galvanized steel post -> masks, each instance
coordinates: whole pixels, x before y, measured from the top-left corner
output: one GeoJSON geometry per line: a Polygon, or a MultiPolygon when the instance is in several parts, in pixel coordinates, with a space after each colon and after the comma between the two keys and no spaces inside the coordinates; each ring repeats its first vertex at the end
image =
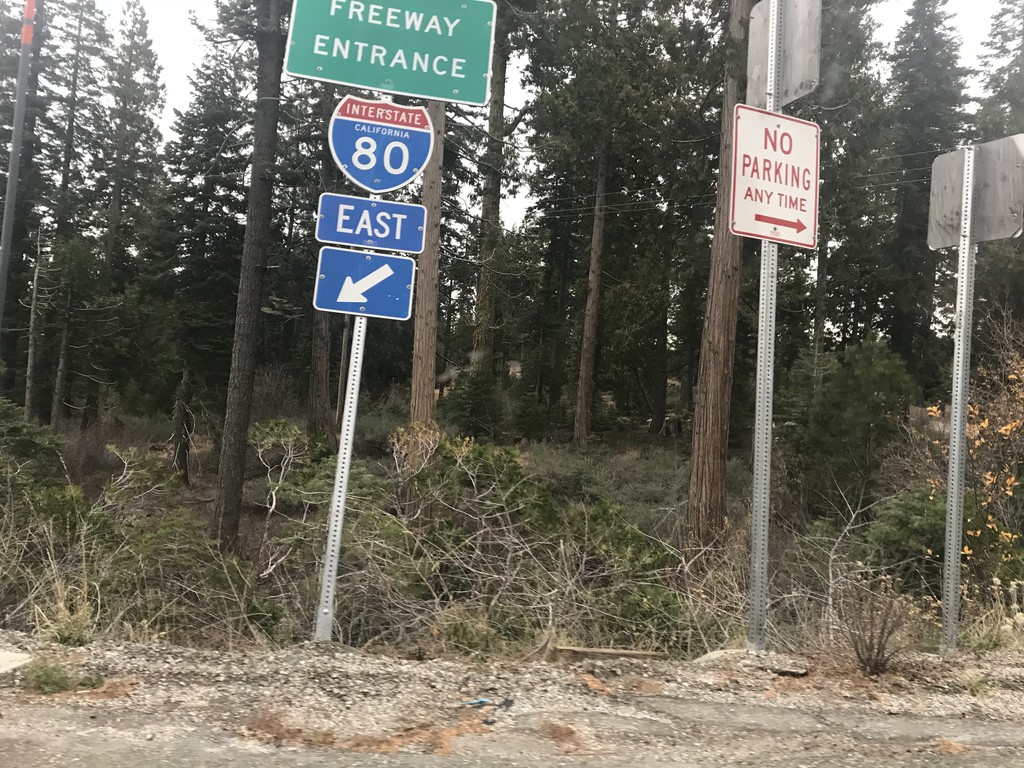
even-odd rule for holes
{"type": "Polygon", "coordinates": [[[947,488],[946,534],[943,577],[941,651],[948,653],[956,650],[961,597],[961,562],[963,531],[963,511],[966,457],[968,453],[966,431],[970,369],[976,256],[977,252],[973,234],[976,147],[968,147],[965,152],[955,331],[954,374],[950,420],[949,457],[947,488]]]}
{"type": "MultiPolygon", "coordinates": [[[[751,576],[750,580],[748,642],[751,650],[765,651],[768,595],[768,546],[771,497],[771,462],[778,260],[778,244],[762,240],[755,426],[754,451],[754,479],[752,505],[751,576]]],[[[771,4],[770,18],[766,109],[770,112],[778,112],[784,22],[782,0],[769,0],[771,4]]]]}

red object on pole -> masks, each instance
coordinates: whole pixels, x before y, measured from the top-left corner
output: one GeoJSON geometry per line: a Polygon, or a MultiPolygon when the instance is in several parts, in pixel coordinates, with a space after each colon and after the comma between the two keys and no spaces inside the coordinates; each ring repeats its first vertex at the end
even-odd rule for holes
{"type": "Polygon", "coordinates": [[[23,29],[22,32],[22,44],[26,46],[31,46],[33,42],[34,28],[34,22],[36,14],[36,0],[26,0],[23,29]]]}

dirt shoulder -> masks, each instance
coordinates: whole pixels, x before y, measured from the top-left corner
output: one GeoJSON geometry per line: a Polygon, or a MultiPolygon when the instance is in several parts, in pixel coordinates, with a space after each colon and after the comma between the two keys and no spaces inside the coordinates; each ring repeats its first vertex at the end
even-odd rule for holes
{"type": "Polygon", "coordinates": [[[100,644],[76,651],[45,645],[22,635],[0,632],[0,649],[29,653],[103,683],[93,690],[47,695],[25,692],[22,671],[0,676],[0,764],[29,768],[74,764],[91,768],[149,765],[188,766],[303,766],[338,765],[370,767],[572,765],[599,767],[679,765],[840,766],[947,765],[967,768],[1024,765],[1024,654],[1005,654],[947,660],[919,656],[903,663],[898,673],[877,679],[864,678],[844,659],[786,659],[725,652],[688,664],[619,660],[577,660],[559,664],[506,662],[486,665],[460,661],[415,662],[368,655],[332,646],[302,646],[274,652],[221,653],[168,647],[100,644]]]}

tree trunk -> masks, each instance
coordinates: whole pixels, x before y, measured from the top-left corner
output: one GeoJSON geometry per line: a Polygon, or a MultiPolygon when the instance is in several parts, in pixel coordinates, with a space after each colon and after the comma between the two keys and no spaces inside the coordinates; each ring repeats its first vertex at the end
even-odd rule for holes
{"type": "Polygon", "coordinates": [[[30,310],[27,359],[26,364],[24,413],[26,421],[36,422],[35,386],[38,362],[37,358],[41,333],[41,321],[39,309],[39,285],[42,273],[41,234],[40,230],[37,246],[36,261],[33,276],[30,310]]]}
{"type": "Polygon", "coordinates": [[[311,439],[323,438],[331,449],[336,452],[338,445],[334,424],[331,418],[330,395],[330,356],[331,352],[330,315],[324,312],[315,311],[313,322],[312,357],[311,361],[307,419],[307,433],[311,439]]]}
{"type": "Polygon", "coordinates": [[[186,363],[183,369],[182,380],[176,397],[174,413],[173,454],[173,470],[177,472],[186,486],[190,485],[189,459],[191,444],[191,439],[195,426],[195,419],[190,406],[193,398],[193,391],[192,372],[186,363]]]}
{"type": "Polygon", "coordinates": [[[690,540],[701,546],[710,546],[718,540],[724,528],[726,509],[726,469],[741,273],[742,239],[731,234],[729,228],[733,135],[733,113],[739,98],[739,82],[745,59],[741,54],[753,0],[732,0],[729,29],[732,42],[730,60],[727,65],[722,114],[720,164],[711,269],[695,401],[688,511],[690,540]]]}
{"type": "MultiPolygon", "coordinates": [[[[476,326],[474,331],[472,364],[473,372],[491,376],[494,372],[494,332],[497,290],[497,274],[496,255],[501,245],[502,234],[500,212],[504,166],[504,142],[505,122],[504,115],[509,49],[505,40],[499,40],[494,50],[491,85],[487,146],[481,173],[483,177],[481,230],[480,265],[476,307],[476,326]]],[[[502,25],[499,20],[499,33],[502,25]]]]}
{"type": "MultiPolygon", "coordinates": [[[[307,433],[312,438],[323,438],[333,452],[337,452],[341,408],[339,404],[332,419],[330,397],[331,339],[330,329],[331,323],[330,314],[314,311],[309,395],[307,406],[307,433]]],[[[325,117],[320,152],[320,169],[321,189],[326,192],[334,192],[338,189],[341,174],[333,158],[328,137],[330,125],[336,103],[336,88],[327,84],[319,84],[319,112],[325,117]]],[[[343,360],[340,379],[344,381],[346,365],[343,360]]],[[[293,199],[293,209],[298,204],[299,200],[293,199]]],[[[346,316],[346,322],[351,323],[351,316],[346,316]]]]}
{"type": "Polygon", "coordinates": [[[335,407],[335,429],[340,431],[345,401],[345,394],[347,383],[353,326],[353,318],[350,314],[344,317],[344,328],[341,347],[339,375],[335,407]]]}
{"type": "Polygon", "coordinates": [[[414,342],[410,413],[412,424],[432,422],[435,397],[439,264],[441,229],[443,169],[446,113],[444,102],[430,101],[428,107],[435,134],[434,153],[425,170],[423,186],[423,204],[427,210],[426,248],[418,260],[414,328],[414,342]]]}
{"type": "Polygon", "coordinates": [[[578,447],[586,446],[591,426],[591,409],[594,390],[595,364],[597,351],[601,280],[601,261],[603,256],[606,215],[606,196],[609,171],[610,139],[604,139],[599,152],[593,228],[587,298],[581,345],[581,361],[578,381],[574,433],[574,444],[578,447]]]}
{"type": "Polygon", "coordinates": [[[239,531],[248,431],[250,420],[264,278],[271,238],[273,189],[278,140],[282,72],[286,37],[281,21],[284,0],[256,0],[255,38],[257,51],[257,74],[251,181],[248,200],[247,221],[241,263],[231,368],[228,388],[221,455],[215,523],[222,548],[229,550],[235,547],[239,531]]]}
{"type": "Polygon", "coordinates": [[[82,59],[82,34],[84,6],[80,6],[77,21],[77,34],[71,81],[67,102],[68,106],[65,133],[61,156],[61,172],[55,221],[56,238],[60,240],[71,236],[73,215],[70,191],[72,162],[75,153],[79,83],[81,75],[82,59]]]}
{"type": "Polygon", "coordinates": [[[65,401],[69,351],[70,345],[70,337],[71,315],[70,310],[71,304],[70,294],[66,301],[63,317],[63,326],[51,404],[50,423],[51,427],[56,428],[63,422],[65,413],[65,401]]]}

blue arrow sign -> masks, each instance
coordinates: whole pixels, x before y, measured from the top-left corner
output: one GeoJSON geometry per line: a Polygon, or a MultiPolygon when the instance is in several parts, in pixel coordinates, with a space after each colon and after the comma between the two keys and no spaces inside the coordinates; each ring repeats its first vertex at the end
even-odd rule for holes
{"type": "Polygon", "coordinates": [[[329,144],[335,161],[348,178],[364,190],[378,194],[398,189],[411,183],[422,173],[433,151],[434,133],[430,118],[424,107],[406,107],[387,102],[368,101],[347,95],[339,105],[332,118],[329,128],[329,144]]]}
{"type": "Polygon", "coordinates": [[[423,206],[326,193],[320,199],[316,232],[316,239],[325,243],[415,254],[423,253],[425,243],[426,210],[423,206]]]}
{"type": "Polygon", "coordinates": [[[415,262],[412,258],[351,251],[337,248],[324,247],[320,253],[313,304],[316,309],[327,312],[405,321],[411,318],[415,273],[415,262]]]}

